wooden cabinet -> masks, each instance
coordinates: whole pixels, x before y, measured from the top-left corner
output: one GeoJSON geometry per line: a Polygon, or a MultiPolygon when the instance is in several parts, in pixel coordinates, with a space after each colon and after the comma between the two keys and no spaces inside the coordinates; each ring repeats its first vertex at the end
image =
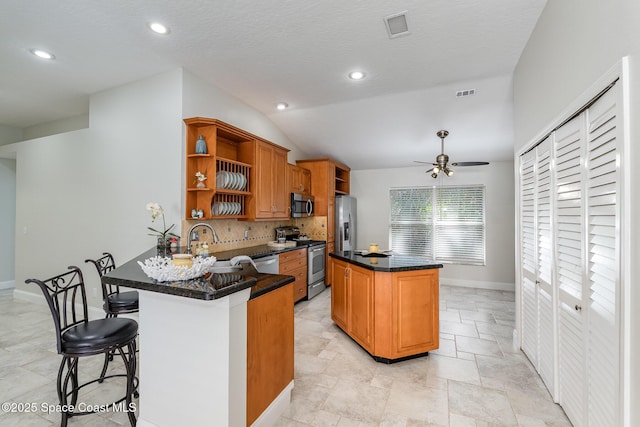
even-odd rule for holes
{"type": "Polygon", "coordinates": [[[311,172],[307,169],[291,164],[287,164],[287,177],[288,181],[287,185],[289,193],[311,194],[311,172]]]}
{"type": "Polygon", "coordinates": [[[197,117],[184,120],[186,127],[186,192],[185,219],[193,219],[192,210],[201,210],[203,214],[202,219],[223,218],[241,218],[246,217],[246,199],[251,193],[249,181],[251,165],[238,160],[237,144],[253,139],[254,136],[219,120],[197,117]],[[207,154],[196,153],[196,144],[201,135],[205,141],[207,149],[207,154]],[[204,174],[207,178],[203,183],[205,187],[197,187],[196,172],[204,174]]]}
{"type": "Polygon", "coordinates": [[[307,248],[302,248],[297,250],[285,252],[279,255],[279,274],[291,275],[295,277],[295,282],[293,283],[294,293],[294,301],[296,302],[307,297],[307,248]]]}
{"type": "Polygon", "coordinates": [[[439,269],[431,269],[396,272],[385,272],[369,270],[338,259],[332,259],[331,267],[333,278],[331,309],[332,320],[377,360],[394,360],[426,353],[439,347],[439,269]]]}
{"type": "Polygon", "coordinates": [[[239,149],[239,156],[253,166],[250,183],[255,190],[248,199],[247,207],[248,215],[251,219],[285,219],[289,217],[288,206],[288,192],[286,186],[286,180],[287,150],[269,142],[256,140],[240,144],[239,149]]]}
{"type": "Polygon", "coordinates": [[[348,330],[348,316],[347,312],[348,300],[348,294],[347,290],[348,286],[348,271],[349,265],[342,261],[333,260],[330,270],[333,277],[333,280],[331,292],[331,318],[339,327],[346,331],[348,330]]]}
{"type": "Polygon", "coordinates": [[[315,216],[327,216],[327,252],[326,265],[329,267],[326,281],[327,285],[331,285],[333,280],[330,265],[331,261],[329,254],[333,249],[329,250],[329,247],[333,247],[335,240],[335,196],[338,195],[350,194],[350,168],[343,164],[332,159],[325,158],[323,159],[315,159],[301,160],[297,161],[297,165],[309,170],[311,174],[311,193],[314,197],[314,206],[315,216]]]}
{"type": "Polygon", "coordinates": [[[337,260],[333,260],[332,264],[334,283],[332,290],[332,319],[357,342],[370,353],[374,353],[374,272],[337,260]]]}
{"type": "Polygon", "coordinates": [[[294,335],[293,284],[289,284],[247,302],[247,393],[246,414],[247,426],[251,425],[294,378],[294,335]]]}
{"type": "Polygon", "coordinates": [[[200,210],[204,213],[202,219],[233,218],[249,220],[264,219],[284,219],[289,217],[289,192],[287,186],[287,154],[289,150],[219,120],[199,117],[184,119],[186,126],[186,186],[185,219],[193,219],[192,210],[200,210]],[[202,134],[207,146],[207,154],[196,153],[196,143],[202,134]],[[197,187],[196,172],[201,172],[207,176],[204,187],[197,187]]]}

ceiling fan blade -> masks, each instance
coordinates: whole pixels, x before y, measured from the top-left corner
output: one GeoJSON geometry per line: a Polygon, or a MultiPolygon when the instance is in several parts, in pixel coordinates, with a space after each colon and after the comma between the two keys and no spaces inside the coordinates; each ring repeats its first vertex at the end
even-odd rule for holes
{"type": "Polygon", "coordinates": [[[416,161],[414,160],[415,163],[426,164],[433,165],[437,165],[436,163],[421,161],[416,161]]]}
{"type": "Polygon", "coordinates": [[[472,166],[489,165],[489,162],[457,162],[450,165],[455,166],[472,166]]]}

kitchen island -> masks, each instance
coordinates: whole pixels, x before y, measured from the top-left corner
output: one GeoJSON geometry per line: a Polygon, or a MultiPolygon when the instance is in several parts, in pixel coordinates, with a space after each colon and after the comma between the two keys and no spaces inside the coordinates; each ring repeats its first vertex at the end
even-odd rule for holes
{"type": "Polygon", "coordinates": [[[443,266],[435,261],[420,257],[398,255],[372,254],[361,255],[354,252],[332,252],[331,266],[333,281],[332,289],[331,314],[332,320],[378,362],[389,363],[422,356],[439,347],[439,269],[443,266]]]}
{"type": "Polygon", "coordinates": [[[192,280],[160,283],[146,276],[137,262],[157,255],[156,249],[151,249],[102,277],[103,282],[139,290],[139,411],[138,426],[149,427],[215,425],[220,426],[271,425],[289,404],[293,382],[293,276],[260,274],[249,264],[243,264],[241,270],[192,280]]]}

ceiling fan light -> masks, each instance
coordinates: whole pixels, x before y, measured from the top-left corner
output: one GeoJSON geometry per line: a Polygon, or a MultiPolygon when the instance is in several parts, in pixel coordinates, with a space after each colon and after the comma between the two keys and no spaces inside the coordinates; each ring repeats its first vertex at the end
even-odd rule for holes
{"type": "Polygon", "coordinates": [[[440,172],[440,168],[437,166],[436,165],[433,169],[433,173],[437,174],[436,175],[440,172]]]}
{"type": "Polygon", "coordinates": [[[434,172],[431,174],[432,178],[436,178],[438,177],[438,173],[434,172]]]}
{"type": "Polygon", "coordinates": [[[444,171],[447,175],[448,176],[452,176],[454,172],[454,171],[450,169],[447,166],[446,168],[445,166],[444,171]]]}

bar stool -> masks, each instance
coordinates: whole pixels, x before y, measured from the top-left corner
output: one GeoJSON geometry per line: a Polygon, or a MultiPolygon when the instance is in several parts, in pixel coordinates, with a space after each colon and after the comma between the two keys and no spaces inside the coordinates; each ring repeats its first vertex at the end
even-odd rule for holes
{"type": "MultiPolygon", "coordinates": [[[[121,314],[138,312],[139,303],[138,302],[138,292],[134,291],[120,292],[119,286],[110,284],[106,284],[102,281],[103,308],[106,313],[106,317],[116,317],[121,314]]],[[[107,252],[103,252],[102,257],[95,260],[86,258],[85,263],[92,263],[96,269],[100,278],[109,272],[115,269],[115,263],[112,255],[107,252]]]]}
{"type": "MultiPolygon", "coordinates": [[[[106,318],[115,318],[120,314],[124,314],[138,312],[139,303],[138,302],[138,292],[134,291],[120,292],[119,286],[110,284],[106,284],[101,280],[102,293],[103,297],[103,308],[106,314],[106,318]]],[[[92,263],[95,267],[100,278],[116,268],[113,256],[107,252],[103,252],[102,256],[97,259],[86,259],[84,263],[92,263]]],[[[107,370],[109,361],[113,360],[113,353],[106,354],[100,378],[104,378],[107,370]]]]}
{"type": "Polygon", "coordinates": [[[79,391],[84,387],[97,381],[101,383],[104,378],[126,377],[126,392],[124,397],[108,405],[111,408],[125,401],[131,426],[135,427],[136,419],[132,404],[132,398],[136,390],[136,338],[139,326],[135,320],[122,318],[107,318],[89,321],[86,294],[82,272],[78,267],[70,266],[68,272],[44,280],[28,279],[25,283],[35,283],[40,287],[48,304],[53,318],[57,342],[57,352],[63,356],[57,376],[57,393],[62,413],[61,426],[65,427],[70,417],[95,413],[95,411],[76,411],[79,391]],[[101,354],[107,355],[112,352],[118,352],[124,363],[126,374],[102,375],[98,378],[82,384],[78,384],[78,364],[79,358],[101,354]]]}

